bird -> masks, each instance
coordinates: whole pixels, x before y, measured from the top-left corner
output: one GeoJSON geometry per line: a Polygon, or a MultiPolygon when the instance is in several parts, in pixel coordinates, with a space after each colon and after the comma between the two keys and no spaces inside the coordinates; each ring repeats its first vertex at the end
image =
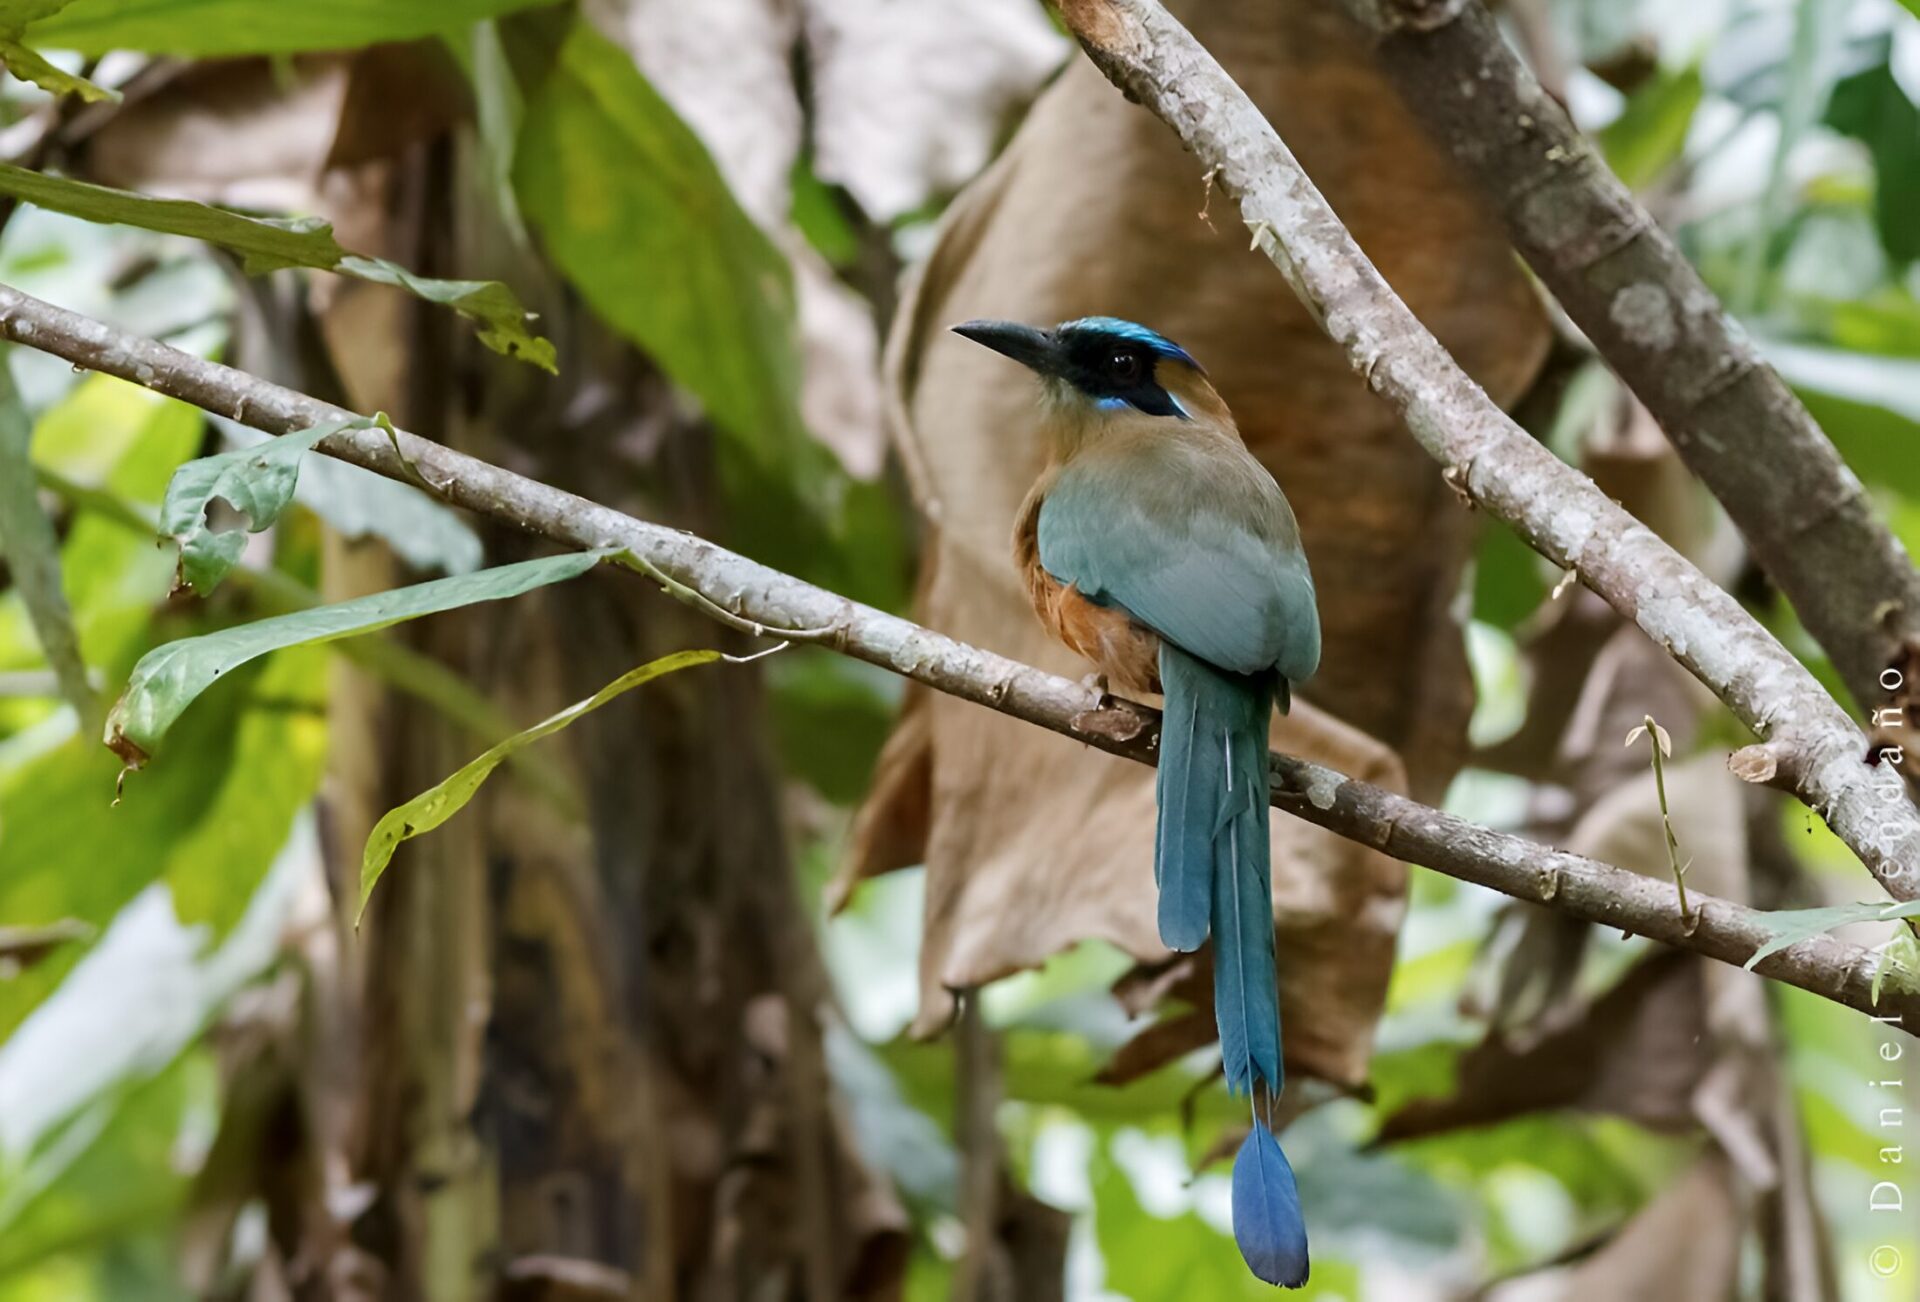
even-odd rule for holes
{"type": "Polygon", "coordinates": [[[1307,1238],[1294,1173],[1266,1118],[1284,1085],[1271,898],[1267,742],[1271,711],[1288,711],[1293,686],[1312,676],[1320,659],[1320,626],[1312,578],[1291,506],[1273,476],[1246,448],[1230,412],[1197,360],[1153,329],[1118,318],[1093,316],[1042,328],[1010,321],[971,320],[952,331],[1023,365],[1038,378],[1048,460],[1017,514],[1012,550],[1031,604],[1048,633],[1093,664],[1102,686],[1164,697],[1156,789],[1158,816],[1154,863],[1159,934],[1170,950],[1194,951],[1212,936],[1216,1017],[1228,1090],[1249,1097],[1252,1125],[1235,1158],[1231,1183],[1236,1244],[1254,1275],[1270,1284],[1301,1288],[1310,1274],[1307,1238]]]}

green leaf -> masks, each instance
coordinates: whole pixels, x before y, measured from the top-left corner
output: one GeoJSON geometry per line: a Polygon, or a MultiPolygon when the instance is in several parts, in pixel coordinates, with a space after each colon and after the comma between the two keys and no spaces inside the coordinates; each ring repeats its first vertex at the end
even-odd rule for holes
{"type": "Polygon", "coordinates": [[[63,10],[32,27],[31,35],[39,45],[99,54],[118,49],[196,57],[286,53],[353,48],[376,43],[406,41],[449,31],[475,21],[555,1],[551,0],[76,0],[41,0],[42,6],[63,10]]]}
{"type": "MultiPolygon", "coordinates": [[[[1910,988],[1914,976],[1920,973],[1920,941],[1910,929],[1900,928],[1887,944],[1880,949],[1880,956],[1871,985],[1870,994],[1873,1004],[1878,1005],[1886,979],[1891,975],[1906,979],[1898,983],[1910,988]]],[[[1913,906],[1919,902],[1909,902],[1901,916],[1913,916],[1913,906]]]]}
{"type": "Polygon", "coordinates": [[[356,922],[363,912],[370,894],[402,842],[437,828],[466,806],[493,770],[520,749],[561,730],[620,695],[665,674],[723,659],[722,653],[710,649],[673,653],[625,673],[589,697],[498,743],[430,789],[386,813],[374,827],[364,848],[356,922]]]}
{"type": "Polygon", "coordinates": [[[172,477],[161,510],[161,531],[180,544],[179,580],[204,597],[238,564],[247,532],[260,532],[273,525],[292,499],[304,454],[325,438],[348,429],[391,428],[383,414],[369,419],[335,421],[284,435],[256,446],[203,458],[184,464],[172,477]],[[206,511],[216,499],[224,500],[248,519],[247,529],[210,529],[206,511]]]}
{"type": "Polygon", "coordinates": [[[1780,237],[1792,210],[1788,163],[1799,143],[1823,115],[1840,71],[1843,52],[1842,21],[1846,0],[1799,0],[1781,95],[1775,106],[1779,124],[1764,191],[1744,251],[1735,301],[1742,310],[1752,311],[1762,306],[1769,279],[1785,249],[1780,237]]]}
{"type": "MultiPolygon", "coordinates": [[[[316,514],[345,539],[379,538],[409,567],[427,573],[461,574],[479,569],[484,561],[484,548],[479,536],[459,512],[410,484],[388,479],[350,463],[323,456],[303,460],[293,500],[316,514]]],[[[231,449],[256,448],[271,441],[271,436],[216,416],[214,423],[231,449]]]]}
{"type": "Polygon", "coordinates": [[[333,270],[347,254],[335,241],[330,224],[318,218],[279,220],[255,218],[187,200],[156,198],[0,163],[0,192],[46,209],[95,222],[124,224],[213,243],[240,254],[247,274],[258,274],[291,266],[333,270]]]}
{"type": "Polygon", "coordinates": [[[238,252],[248,275],[296,266],[329,271],[404,289],[426,300],[451,308],[478,326],[480,341],[498,353],[524,360],[551,372],[557,368],[552,342],[527,330],[529,316],[510,289],[498,282],[438,280],[418,277],[387,261],[354,255],[337,244],[330,224],[318,218],[277,219],[257,218],[186,200],[162,199],[38,172],[0,163],[0,192],[50,210],[95,222],[122,224],[201,240],[238,252]]]}
{"type": "Polygon", "coordinates": [[[1845,299],[1826,297],[1804,299],[1795,305],[1813,333],[1830,344],[1850,351],[1897,357],[1920,358],[1920,299],[1902,287],[1885,287],[1863,299],[1845,299]]]}
{"type": "Polygon", "coordinates": [[[1792,945],[1845,925],[1903,916],[1882,903],[1861,902],[1799,910],[1766,911],[1760,916],[1772,934],[1770,939],[1743,965],[1749,971],[1766,958],[1792,945]]]}
{"type": "Polygon", "coordinates": [[[453,309],[477,327],[482,344],[503,356],[518,357],[552,373],[557,371],[557,356],[551,341],[527,331],[528,313],[510,289],[499,281],[449,280],[418,277],[390,261],[347,255],[334,270],[371,282],[401,287],[423,300],[453,309]]]}
{"type": "Polygon", "coordinates": [[[524,113],[524,99],[507,56],[498,21],[475,22],[465,33],[448,36],[446,46],[465,74],[473,96],[475,134],[483,172],[499,216],[516,247],[527,247],[528,236],[513,185],[514,154],[524,113]]]}
{"type": "MultiPolygon", "coordinates": [[[[16,1288],[23,1274],[65,1256],[70,1263],[126,1252],[131,1238],[141,1229],[158,1228],[179,1214],[193,1183],[178,1162],[183,1140],[191,1142],[195,1122],[220,1106],[218,1075],[210,1057],[190,1051],[155,1075],[130,1077],[98,1091],[88,1107],[64,1126],[58,1136],[12,1171],[0,1173],[0,1278],[16,1288]]],[[[76,1290],[72,1273],[46,1297],[111,1296],[114,1290],[102,1269],[99,1292],[76,1290]]],[[[140,1296],[178,1297],[171,1289],[157,1294],[135,1289],[140,1296]]],[[[151,973],[138,973],[132,978],[151,981],[151,973]]]]}
{"type": "Polygon", "coordinates": [[[1703,81],[1697,64],[1677,73],[1664,73],[1634,93],[1619,117],[1599,132],[1599,142],[1610,167],[1625,185],[1638,191],[1660,177],[1680,156],[1695,113],[1703,97],[1703,81]]]}
{"type": "MultiPolygon", "coordinates": [[[[335,642],[331,647],[381,682],[424,703],[475,735],[482,745],[489,745],[518,731],[512,719],[475,686],[443,662],[378,632],[335,642]]],[[[317,608],[324,604],[319,594],[276,568],[242,569],[237,572],[234,579],[248,588],[250,601],[265,614],[276,615],[317,608]]],[[[577,819],[583,815],[578,796],[563,772],[535,752],[517,755],[513,762],[530,784],[568,818],[577,819]]]]}
{"type": "Polygon", "coordinates": [[[1829,126],[1864,143],[1873,159],[1875,178],[1874,211],[1883,246],[1890,257],[1903,264],[1920,256],[1920,112],[1894,78],[1889,64],[1884,61],[1837,83],[1825,116],[1829,126]]]}
{"type": "Polygon", "coordinates": [[[66,72],[23,44],[16,37],[0,35],[0,61],[10,73],[21,80],[34,84],[54,95],[75,94],[86,102],[119,101],[119,94],[82,77],[66,72]]]}
{"type": "Polygon", "coordinates": [[[0,356],[0,550],[28,612],[41,649],[65,696],[85,722],[94,720],[97,703],[87,677],[72,614],[62,583],[59,542],[51,522],[40,507],[31,459],[32,425],[13,383],[10,365],[0,356]]]}
{"type": "MultiPolygon", "coordinates": [[[[120,762],[89,735],[78,735],[13,772],[0,792],[0,918],[46,922],[67,917],[103,929],[129,901],[154,882],[166,883],[182,921],[207,924],[216,935],[232,927],[288,838],[297,811],[312,802],[327,758],[325,651],[301,647],[267,657],[226,676],[168,736],[168,758],[115,807],[108,808],[120,762]]],[[[0,986],[0,1040],[4,1040],[72,968],[84,948],[72,945],[0,986]]]]}
{"type": "Polygon", "coordinates": [[[73,0],[0,0],[0,60],[16,78],[30,82],[55,95],[74,93],[91,102],[119,100],[118,94],[60,69],[23,43],[26,28],[30,24],[55,15],[73,0]]]}
{"type": "Polygon", "coordinates": [[[255,622],[162,645],[140,658],[127,688],[107,718],[106,744],[134,768],[143,764],[187,706],[222,675],[266,653],[286,647],[355,636],[429,614],[519,595],[535,588],[578,576],[609,554],[605,550],[563,554],[424,583],[255,622]]]}
{"type": "Polygon", "coordinates": [[[1541,557],[1508,528],[1494,521],[1485,527],[1475,556],[1473,616],[1506,631],[1512,631],[1537,609],[1550,593],[1552,585],[1543,577],[1541,557]]]}
{"type": "Polygon", "coordinates": [[[1799,395],[1850,466],[1866,482],[1894,489],[1910,497],[1920,496],[1920,361],[1759,339],[1766,358],[1799,395]]]}
{"type": "MultiPolygon", "coordinates": [[[[151,886],[118,911],[106,933],[14,1035],[0,1059],[0,1097],[8,1106],[7,1145],[0,1171],[0,1273],[33,1255],[90,1237],[111,1238],[129,1209],[176,1185],[166,1174],[185,1179],[178,1160],[185,1110],[177,1105],[138,1128],[142,1134],[114,1136],[110,1119],[125,1117],[130,1102],[196,1055],[192,1045],[234,995],[276,961],[290,911],[319,846],[311,817],[298,821],[290,839],[283,821],[271,871],[251,874],[239,892],[244,912],[216,947],[208,929],[177,909],[166,885],[151,886]],[[146,1148],[152,1160],[147,1172],[123,1171],[130,1141],[146,1148]],[[106,1169],[87,1177],[88,1159],[104,1159],[106,1169]]],[[[199,1104],[203,1116],[217,1107],[219,1088],[211,1062],[204,1059],[199,1104]]]]}
{"type": "MultiPolygon", "coordinates": [[[[703,145],[634,67],[633,59],[583,21],[568,28],[546,74],[529,87],[513,176],[521,207],[554,261],[598,315],[646,351],[674,381],[696,396],[719,425],[759,464],[776,469],[795,464],[810,448],[797,406],[800,369],[790,272],[784,257],[741,209],[703,145]]],[[[512,28],[519,66],[529,61],[527,23],[512,28]]]]}
{"type": "Polygon", "coordinates": [[[869,787],[873,766],[898,712],[899,679],[819,648],[802,647],[772,662],[767,676],[771,721],[778,752],[786,770],[804,779],[829,801],[846,806],[857,804],[869,787]]]}

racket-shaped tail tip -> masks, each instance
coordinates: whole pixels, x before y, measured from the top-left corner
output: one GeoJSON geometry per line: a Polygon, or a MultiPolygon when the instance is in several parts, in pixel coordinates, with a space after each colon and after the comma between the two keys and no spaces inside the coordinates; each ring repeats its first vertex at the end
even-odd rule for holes
{"type": "Polygon", "coordinates": [[[1237,1244],[1252,1274],[1266,1283],[1291,1288],[1304,1287],[1309,1275],[1308,1245],[1294,1174],[1274,1135],[1257,1120],[1235,1158],[1232,1181],[1232,1221],[1237,1244]]]}

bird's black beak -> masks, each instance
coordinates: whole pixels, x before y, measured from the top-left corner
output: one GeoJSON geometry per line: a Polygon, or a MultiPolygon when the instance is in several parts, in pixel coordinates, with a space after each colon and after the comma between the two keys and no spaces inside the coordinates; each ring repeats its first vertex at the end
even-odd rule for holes
{"type": "Polygon", "coordinates": [[[989,320],[972,320],[951,327],[953,332],[1017,361],[1042,375],[1055,374],[1057,353],[1055,341],[1048,332],[1020,323],[989,320]]]}

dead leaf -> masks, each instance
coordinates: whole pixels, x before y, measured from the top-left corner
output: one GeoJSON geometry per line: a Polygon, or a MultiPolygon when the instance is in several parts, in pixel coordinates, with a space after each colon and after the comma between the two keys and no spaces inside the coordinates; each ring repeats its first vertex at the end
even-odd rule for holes
{"type": "Polygon", "coordinates": [[[123,188],[266,212],[314,214],[322,211],[318,180],[335,140],[349,88],[352,61],[345,56],[300,56],[276,64],[267,60],[224,61],[191,68],[142,101],[138,111],[116,115],[90,137],[87,179],[123,188]]]}
{"type": "Polygon", "coordinates": [[[1532,1112],[1569,1108],[1625,1116],[1657,1130],[1681,1130],[1694,1123],[1693,1095],[1711,1060],[1705,1034],[1699,964],[1688,956],[1663,950],[1635,966],[1619,983],[1599,998],[1579,1021],[1516,1049],[1494,1034],[1460,1058],[1456,1091],[1448,1098],[1415,1099],[1385,1120],[1377,1138],[1384,1143],[1420,1138],[1466,1127],[1493,1124],[1532,1112]]]}
{"type": "Polygon", "coordinates": [[[886,447],[879,370],[879,341],[871,304],[836,278],[829,266],[790,229],[778,239],[794,267],[797,309],[804,364],[800,411],[810,433],[833,452],[849,475],[865,480],[875,480],[884,465],[886,447]]]}
{"type": "MultiPolygon", "coordinates": [[[[1573,602],[1547,612],[1526,639],[1525,651],[1535,676],[1522,732],[1482,758],[1482,762],[1533,781],[1528,831],[1540,839],[1605,858],[1615,853],[1634,856],[1648,873],[1669,877],[1657,797],[1646,750],[1622,749],[1611,740],[1644,725],[1649,713],[1664,721],[1668,746],[1687,750],[1697,737],[1701,713],[1711,697],[1637,628],[1623,623],[1599,598],[1583,591],[1573,602]],[[1644,814],[1651,809],[1654,823],[1633,822],[1631,849],[1598,842],[1609,819],[1644,814]],[[1639,783],[1611,812],[1593,821],[1596,805],[1625,783],[1639,783]],[[1661,852],[1656,866],[1647,856],[1649,844],[1661,852]]],[[[1509,1037],[1537,1034],[1581,1013],[1575,985],[1590,928],[1544,907],[1515,903],[1503,909],[1499,933],[1484,944],[1462,1011],[1489,1021],[1509,1037]]],[[[1684,857],[1695,842],[1677,819],[1684,857]]],[[[1703,877],[1692,883],[1712,892],[1703,877]]]]}
{"type": "MultiPolygon", "coordinates": [[[[1705,752],[1668,765],[1666,775],[1668,801],[1682,862],[1692,861],[1687,873],[1688,885],[1705,892],[1741,902],[1748,898],[1745,807],[1740,784],[1716,753],[1705,752]]],[[[1671,874],[1656,784],[1650,769],[1643,769],[1596,800],[1575,825],[1566,842],[1565,849],[1656,878],[1670,880],[1671,874]]]]}
{"type": "MultiPolygon", "coordinates": [[[[931,533],[917,614],[943,632],[1077,678],[1087,667],[1045,637],[1027,607],[1010,560],[1011,521],[1043,458],[1033,395],[986,353],[946,334],[949,322],[981,315],[1047,323],[1095,312],[1151,323],[1194,351],[1235,410],[1250,446],[1274,469],[1298,511],[1321,594],[1326,647],[1320,674],[1300,695],[1350,725],[1299,708],[1275,740],[1372,780],[1396,784],[1400,750],[1415,793],[1436,797],[1460,763],[1471,696],[1454,604],[1471,530],[1428,458],[1368,392],[1234,223],[1199,219],[1201,170],[1157,118],[1120,98],[1092,67],[1076,61],[1042,98],[1003,157],[949,209],[936,248],[905,301],[888,345],[889,423],[931,533]]],[[[1105,938],[1146,962],[1163,958],[1152,911],[1153,774],[949,697],[912,697],[860,821],[865,830],[841,885],[904,862],[928,864],[920,1031],[938,1028],[952,1012],[948,986],[975,984],[1035,964],[1083,938],[1105,938]]],[[[1538,305],[1487,213],[1465,193],[1378,76],[1344,18],[1316,5],[1239,1],[1179,7],[1273,119],[1391,281],[1495,398],[1512,401],[1537,367],[1546,338],[1538,305]]],[[[1338,1081],[1363,1076],[1404,898],[1400,867],[1281,815],[1275,818],[1275,879],[1288,1053],[1338,1081]]]]}
{"type": "Polygon", "coordinates": [[[1025,104],[1067,56],[1070,47],[1032,0],[975,0],[968,4],[905,4],[892,0],[804,0],[805,35],[813,84],[815,167],[822,178],[844,186],[873,220],[887,223],[966,183],[984,167],[1012,111],[1025,104]]]}
{"type": "Polygon", "coordinates": [[[625,45],[648,80],[706,145],[741,207],[769,233],[786,228],[790,206],[792,168],[802,149],[803,112],[792,74],[794,48],[801,32],[797,0],[704,0],[697,5],[678,0],[609,0],[625,45]]]}
{"type": "Polygon", "coordinates": [[[1709,1151],[1629,1222],[1602,1247],[1576,1264],[1555,1267],[1501,1283],[1484,1294],[1488,1302],[1615,1302],[1629,1297],[1637,1302],[1696,1302],[1733,1297],[1740,1277],[1740,1248],[1747,1220],[1735,1191],[1733,1176],[1724,1157],[1709,1151]]]}
{"type": "Polygon", "coordinates": [[[1672,754],[1671,737],[1664,727],[1648,715],[1645,722],[1636,726],[1628,732],[1624,745],[1631,748],[1635,742],[1646,736],[1650,726],[1662,758],[1670,758],[1672,754]]]}
{"type": "Polygon", "coordinates": [[[1778,758],[1773,749],[1764,744],[1754,744],[1743,747],[1729,756],[1727,763],[1728,770],[1741,781],[1752,784],[1764,784],[1772,782],[1778,771],[1778,758]]]}
{"type": "MultiPolygon", "coordinates": [[[[810,431],[834,453],[849,474],[869,481],[878,475],[886,454],[878,373],[879,341],[871,305],[844,285],[791,225],[792,172],[802,153],[804,115],[793,69],[802,24],[798,0],[712,0],[693,6],[678,0],[624,0],[618,20],[628,48],[646,77],[703,141],[745,211],[777,242],[793,267],[798,323],[803,347],[802,414],[810,431]]],[[[897,116],[888,125],[896,137],[911,133],[917,124],[897,116]]]]}

